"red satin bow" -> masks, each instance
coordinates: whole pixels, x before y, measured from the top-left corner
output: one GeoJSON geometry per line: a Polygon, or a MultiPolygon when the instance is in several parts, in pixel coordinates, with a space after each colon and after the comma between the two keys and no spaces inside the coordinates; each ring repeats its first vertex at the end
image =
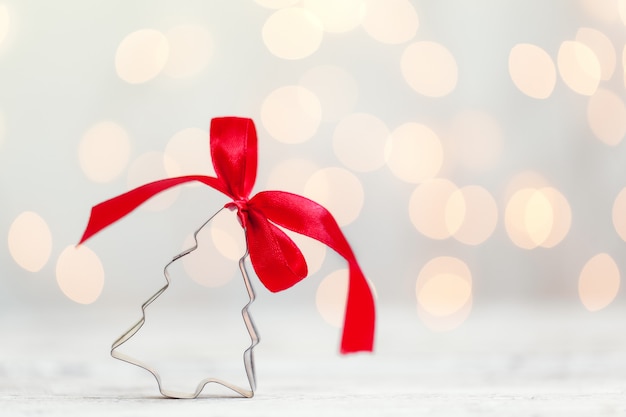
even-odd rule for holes
{"type": "Polygon", "coordinates": [[[261,282],[272,292],[282,291],[292,286],[307,276],[307,265],[302,253],[296,245],[277,225],[315,239],[327,245],[347,260],[349,268],[349,284],[341,347],[342,353],[373,350],[375,319],[374,302],[371,291],[352,250],[332,215],[324,207],[302,196],[280,191],[263,191],[249,198],[256,179],[257,161],[257,136],[253,120],[244,118],[224,117],[211,120],[210,149],[216,177],[193,175],[160,180],[139,187],[93,207],[87,227],[80,241],[82,243],[101,230],[128,214],[155,194],[180,184],[195,181],[203,183],[223,193],[232,199],[225,207],[236,209],[245,233],[252,265],[261,282]]]}

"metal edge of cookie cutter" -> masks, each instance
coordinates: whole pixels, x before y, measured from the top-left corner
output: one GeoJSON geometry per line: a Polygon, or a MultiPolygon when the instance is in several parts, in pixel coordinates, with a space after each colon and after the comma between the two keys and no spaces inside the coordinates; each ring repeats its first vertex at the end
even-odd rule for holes
{"type": "Polygon", "coordinates": [[[133,337],[145,323],[147,307],[159,297],[169,287],[171,280],[168,270],[169,266],[174,262],[196,250],[198,246],[197,235],[213,218],[223,210],[223,207],[205,221],[193,234],[194,245],[175,256],[164,268],[164,275],[166,279],[166,284],[141,305],[142,318],[129,329],[113,342],[110,353],[112,357],[139,367],[151,373],[157,381],[159,392],[164,396],[169,398],[188,399],[197,398],[208,383],[215,383],[223,386],[246,398],[252,398],[256,389],[256,379],[253,350],[260,340],[258,333],[248,310],[249,306],[253,303],[256,297],[245,264],[245,258],[249,255],[247,244],[245,252],[238,262],[240,271],[244,281],[249,298],[249,302],[244,306],[241,312],[246,327],[251,339],[251,344],[244,352],[243,357],[245,369],[250,389],[240,387],[216,378],[206,378],[199,382],[194,392],[190,394],[163,389],[160,374],[151,366],[115,350],[133,337]]]}

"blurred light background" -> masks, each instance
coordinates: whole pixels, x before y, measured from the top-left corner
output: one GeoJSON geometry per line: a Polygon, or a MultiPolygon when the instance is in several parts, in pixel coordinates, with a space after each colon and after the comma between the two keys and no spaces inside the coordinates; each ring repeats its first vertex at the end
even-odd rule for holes
{"type": "MultiPolygon", "coordinates": [[[[325,205],[337,217],[376,293],[380,309],[406,307],[407,319],[436,332],[460,328],[481,305],[560,303],[591,313],[623,304],[620,288],[626,237],[626,151],[622,142],[626,132],[626,0],[487,1],[331,0],[136,1],[2,0],[0,8],[0,315],[25,310],[109,311],[111,306],[135,308],[163,284],[162,267],[176,254],[192,244],[191,233],[228,201],[220,193],[202,186],[185,186],[165,193],[77,249],[91,206],[148,181],[184,174],[212,174],[207,132],[211,118],[230,114],[254,118],[259,135],[259,170],[255,190],[278,189],[306,195],[325,205]]],[[[183,266],[193,285],[176,299],[180,305],[206,301],[199,288],[225,295],[242,290],[236,264],[244,249],[243,237],[232,213],[222,212],[199,237],[207,253],[185,259],[183,266]]],[[[257,283],[262,306],[293,304],[317,314],[331,326],[340,326],[345,295],[346,264],[322,245],[296,236],[309,262],[310,277],[285,293],[272,296],[257,283]]]]}

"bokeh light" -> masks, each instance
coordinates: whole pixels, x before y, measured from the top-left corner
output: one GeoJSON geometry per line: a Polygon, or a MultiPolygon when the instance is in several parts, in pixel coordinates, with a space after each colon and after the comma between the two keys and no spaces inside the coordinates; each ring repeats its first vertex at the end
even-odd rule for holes
{"type": "Polygon", "coordinates": [[[459,211],[464,207],[457,205],[452,209],[448,208],[449,201],[454,192],[458,190],[455,184],[446,179],[440,178],[436,178],[431,180],[426,181],[418,186],[411,195],[409,203],[409,214],[411,222],[419,232],[428,237],[434,239],[446,239],[456,232],[460,226],[462,219],[459,221],[459,211]]]}
{"type": "Polygon", "coordinates": [[[419,315],[426,325],[435,331],[445,331],[453,329],[462,323],[467,317],[471,309],[472,297],[472,278],[470,270],[464,262],[457,258],[446,256],[442,256],[433,259],[423,266],[419,273],[415,288],[419,315]]]}
{"type": "Polygon", "coordinates": [[[58,258],[56,266],[56,281],[63,294],[76,303],[85,304],[90,304],[96,301],[99,297],[103,289],[105,276],[102,264],[96,253],[83,244],[78,246],[68,246],[62,251],[58,258]]]}
{"type": "Polygon", "coordinates": [[[467,205],[462,190],[457,189],[449,195],[445,204],[443,213],[446,227],[449,235],[455,235],[459,230],[461,226],[464,222],[467,209],[467,205]]]}
{"type": "Polygon", "coordinates": [[[227,210],[221,210],[211,221],[210,226],[211,236],[214,244],[220,254],[230,260],[239,260],[245,252],[246,248],[245,238],[242,227],[240,225],[235,211],[227,210]]]}
{"type": "Polygon", "coordinates": [[[349,280],[349,271],[346,269],[341,269],[331,273],[321,281],[316,292],[316,306],[318,311],[324,320],[332,326],[339,328],[343,325],[343,319],[345,312],[349,280]]]}
{"type": "Polygon", "coordinates": [[[169,45],[169,52],[167,62],[163,70],[166,75],[175,78],[181,78],[190,77],[198,74],[207,67],[213,51],[213,42],[210,33],[204,27],[195,25],[180,25],[172,28],[165,33],[165,36],[169,45]]]}
{"type": "Polygon", "coordinates": [[[553,92],[556,82],[556,69],[553,60],[547,52],[538,46],[526,43],[521,43],[514,46],[511,50],[509,56],[509,73],[516,87],[523,93],[530,97],[538,99],[544,99],[549,97],[553,92]]]}
{"type": "Polygon", "coordinates": [[[308,140],[317,132],[321,119],[321,104],[316,95],[304,87],[293,85],[277,88],[269,94],[264,101],[261,108],[261,120],[265,128],[272,137],[283,143],[300,143],[308,140]]]}
{"type": "Polygon", "coordinates": [[[365,11],[362,21],[362,25],[365,30],[371,37],[380,42],[388,44],[400,44],[413,39],[418,29],[419,23],[418,14],[409,0],[365,0],[365,11]]]}
{"type": "Polygon", "coordinates": [[[536,247],[547,239],[551,231],[554,224],[554,212],[548,198],[541,192],[537,190],[532,190],[525,203],[524,217],[523,218],[526,231],[532,242],[536,247]]]}
{"type": "Polygon", "coordinates": [[[544,187],[539,190],[548,201],[553,211],[554,219],[550,233],[545,240],[540,245],[545,248],[552,248],[561,242],[568,234],[571,226],[572,218],[572,212],[568,201],[564,195],[554,187],[544,187]]]}
{"type": "MultiPolygon", "coordinates": [[[[231,281],[238,271],[237,264],[223,256],[219,253],[211,238],[207,238],[206,228],[198,232],[198,246],[196,250],[181,258],[182,263],[185,271],[193,281],[203,286],[212,288],[224,286],[231,281]]],[[[195,243],[192,234],[185,239],[182,250],[187,250],[194,247],[195,243]]]]}
{"type": "Polygon", "coordinates": [[[312,68],[306,72],[300,79],[300,85],[314,93],[320,101],[323,121],[335,121],[346,115],[352,111],[356,104],[358,99],[358,86],[356,81],[351,74],[342,68],[330,65],[321,65],[312,68]]]}
{"type": "Polygon", "coordinates": [[[430,97],[442,97],[447,95],[455,89],[457,82],[458,74],[458,70],[456,61],[452,54],[442,45],[436,42],[424,41],[420,41],[412,44],[407,47],[401,57],[401,69],[404,78],[411,88],[420,94],[430,97]]]}
{"type": "Polygon", "coordinates": [[[590,311],[598,311],[608,306],[615,298],[618,292],[620,284],[620,272],[617,265],[611,256],[605,253],[601,253],[591,258],[584,266],[581,271],[578,283],[578,290],[580,299],[585,308],[590,311]]]}
{"type": "Polygon", "coordinates": [[[0,46],[7,36],[10,28],[10,18],[8,9],[6,5],[0,3],[0,46]]]}
{"type": "MultiPolygon", "coordinates": [[[[530,236],[529,226],[527,224],[528,215],[529,211],[527,207],[528,203],[531,198],[538,191],[533,188],[525,188],[516,192],[508,202],[505,214],[505,224],[507,232],[512,241],[518,246],[527,249],[532,249],[538,246],[537,242],[538,226],[541,225],[543,219],[544,236],[546,237],[552,225],[553,214],[551,208],[546,206],[547,200],[537,200],[545,202],[544,207],[546,211],[542,216],[531,220],[531,227],[535,234],[535,240],[530,236]]],[[[535,204],[535,210],[539,207],[535,204]]]]}
{"type": "Polygon", "coordinates": [[[610,39],[603,33],[598,30],[590,28],[580,28],[577,32],[576,37],[576,41],[587,45],[595,54],[600,64],[602,80],[609,80],[612,76],[615,70],[616,64],[616,51],[610,39]]]}
{"type": "Polygon", "coordinates": [[[595,19],[606,22],[614,22],[619,18],[618,7],[618,0],[580,0],[581,6],[585,12],[595,19]]]}
{"type": "MultiPolygon", "coordinates": [[[[164,155],[164,165],[168,176],[172,177],[178,175],[215,175],[210,153],[209,140],[209,135],[207,131],[199,128],[188,128],[176,133],[168,142],[165,148],[164,155]]],[[[189,185],[197,185],[194,182],[189,185]]]]}
{"type": "Polygon", "coordinates": [[[282,8],[296,5],[300,0],[254,0],[256,3],[264,7],[272,9],[278,9],[282,8]]]}
{"type": "Polygon", "coordinates": [[[479,172],[491,169],[500,161],[503,145],[503,135],[499,123],[488,113],[478,110],[464,110],[456,115],[451,122],[447,135],[449,142],[446,149],[457,163],[473,171],[479,172]]]}
{"type": "Polygon", "coordinates": [[[442,145],[437,135],[431,129],[424,125],[410,122],[397,127],[391,134],[386,148],[387,164],[393,175],[402,180],[411,183],[418,183],[435,177],[440,171],[444,157],[442,145]]]}
{"type": "Polygon", "coordinates": [[[614,92],[600,87],[589,99],[587,107],[587,119],[592,132],[596,138],[608,145],[615,146],[621,142],[626,132],[626,107],[623,100],[614,92]]]}
{"type": "Polygon", "coordinates": [[[291,60],[301,59],[309,56],[318,50],[323,38],[323,25],[316,15],[305,9],[296,7],[290,7],[281,9],[273,13],[267,20],[263,26],[262,31],[263,42],[271,53],[279,58],[291,60]]]}
{"type": "Polygon", "coordinates": [[[364,200],[364,194],[363,187],[359,179],[353,174],[345,169],[334,167],[330,167],[319,170],[312,175],[305,185],[304,195],[327,208],[333,215],[340,226],[345,226],[354,221],[359,215],[363,206],[364,200]]]}
{"type": "Polygon", "coordinates": [[[566,198],[557,190],[551,187],[536,188],[532,187],[525,187],[515,192],[508,201],[505,214],[505,224],[508,235],[516,246],[526,249],[533,249],[540,246],[547,248],[553,247],[562,241],[569,231],[571,224],[571,210],[566,198]]]}
{"type": "Polygon", "coordinates": [[[626,188],[623,188],[618,194],[613,204],[612,211],[612,221],[615,229],[618,234],[622,239],[622,240],[626,241],[626,188]]]}
{"type": "Polygon", "coordinates": [[[152,29],[142,29],[131,33],[124,38],[120,43],[117,49],[115,59],[115,66],[118,76],[123,80],[132,84],[137,84],[146,82],[156,77],[163,69],[167,62],[169,54],[169,44],[167,38],[159,31],[152,29]]]}
{"type": "Polygon", "coordinates": [[[346,32],[355,28],[360,24],[363,12],[363,0],[302,0],[301,6],[316,15],[322,23],[325,31],[328,32],[339,33],[346,32]]]}
{"type": "Polygon", "coordinates": [[[453,314],[465,304],[471,295],[471,285],[464,279],[456,275],[443,273],[430,278],[422,287],[418,295],[418,302],[423,309],[430,314],[436,316],[445,316],[453,314]]]}
{"type": "Polygon", "coordinates": [[[347,167],[355,171],[364,172],[376,170],[385,164],[385,149],[389,134],[389,130],[384,122],[375,116],[364,113],[354,113],[342,119],[337,125],[333,133],[333,149],[335,154],[342,163],[347,167]]]}
{"type": "Polygon", "coordinates": [[[52,250],[52,236],[49,228],[45,220],[35,212],[29,211],[25,211],[16,217],[9,228],[8,237],[8,246],[10,254],[17,264],[24,269],[31,272],[37,272],[43,268],[48,261],[52,250]]]}
{"type": "Polygon", "coordinates": [[[78,154],[81,168],[88,179],[95,182],[102,183],[108,182],[119,176],[127,166],[129,161],[131,149],[131,145],[128,133],[119,124],[109,121],[105,121],[96,124],[89,128],[84,134],[79,145],[78,154]]]}
{"type": "Polygon", "coordinates": [[[448,225],[450,229],[458,222],[457,218],[462,214],[461,221],[452,237],[465,244],[472,245],[478,245],[484,242],[491,236],[494,231],[498,221],[498,208],[494,198],[485,188],[474,185],[455,190],[450,197],[446,209],[446,214],[448,217],[448,225]],[[450,216],[454,216],[451,221],[450,216]],[[452,226],[449,222],[453,222],[452,226]]]}
{"type": "MultiPolygon", "coordinates": [[[[132,189],[150,182],[167,178],[168,174],[166,170],[164,161],[168,158],[163,152],[151,151],[141,155],[134,160],[129,167],[127,174],[127,185],[128,189],[132,189]]],[[[170,207],[178,197],[180,190],[177,186],[158,194],[141,205],[140,208],[149,211],[161,211],[170,207]]],[[[175,166],[175,161],[168,161],[167,164],[171,167],[175,166]]]]}
{"type": "Polygon", "coordinates": [[[557,60],[559,73],[565,84],[577,93],[584,95],[591,95],[595,93],[602,76],[602,72],[600,63],[594,52],[586,45],[580,42],[574,41],[565,41],[560,46],[557,60]]]}
{"type": "Polygon", "coordinates": [[[308,179],[320,168],[309,160],[305,159],[294,158],[283,161],[273,166],[268,178],[267,185],[264,189],[286,191],[298,194],[303,194],[308,179]]]}

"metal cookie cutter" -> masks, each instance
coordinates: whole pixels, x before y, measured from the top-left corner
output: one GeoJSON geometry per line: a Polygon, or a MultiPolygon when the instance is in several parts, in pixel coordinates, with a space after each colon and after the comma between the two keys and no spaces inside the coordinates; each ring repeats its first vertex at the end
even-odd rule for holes
{"type": "Polygon", "coordinates": [[[164,275],[166,279],[166,284],[141,305],[142,317],[127,331],[120,336],[111,346],[111,357],[126,362],[144,369],[152,374],[157,382],[160,393],[164,396],[170,398],[183,398],[188,399],[197,398],[208,383],[215,383],[223,386],[246,398],[252,398],[256,389],[256,381],[253,350],[260,340],[255,326],[248,310],[255,299],[255,294],[245,264],[245,259],[248,255],[247,241],[245,253],[238,261],[239,266],[249,297],[249,301],[243,308],[241,313],[252,343],[243,353],[243,358],[249,389],[237,386],[223,380],[215,378],[206,378],[200,381],[193,393],[187,393],[168,390],[163,388],[160,375],[156,369],[130,356],[117,351],[117,349],[134,336],[145,323],[147,307],[159,297],[169,287],[171,280],[168,269],[172,263],[196,250],[198,246],[197,235],[213,218],[223,210],[222,208],[201,225],[193,234],[194,245],[175,256],[164,268],[164,275]]]}

